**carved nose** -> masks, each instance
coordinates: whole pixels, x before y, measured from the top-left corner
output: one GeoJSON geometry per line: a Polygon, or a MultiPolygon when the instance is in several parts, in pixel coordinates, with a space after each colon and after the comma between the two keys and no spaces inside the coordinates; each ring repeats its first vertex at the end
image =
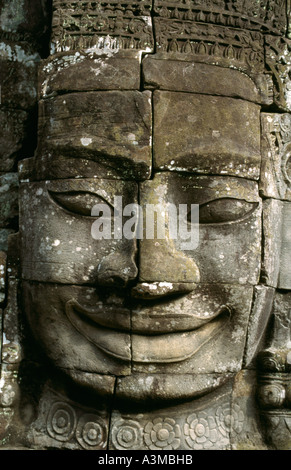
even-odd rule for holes
{"type": "Polygon", "coordinates": [[[110,254],[102,260],[98,266],[97,270],[98,284],[105,286],[112,286],[125,287],[128,283],[136,278],[138,274],[138,270],[134,260],[134,256],[131,254],[129,257],[125,251],[125,253],[119,252],[115,252],[110,254]]]}
{"type": "Polygon", "coordinates": [[[200,274],[199,269],[195,261],[184,253],[177,250],[172,239],[165,239],[163,240],[142,240],[140,246],[140,271],[139,278],[141,282],[158,282],[181,283],[192,283],[197,284],[200,280],[200,274]]]}

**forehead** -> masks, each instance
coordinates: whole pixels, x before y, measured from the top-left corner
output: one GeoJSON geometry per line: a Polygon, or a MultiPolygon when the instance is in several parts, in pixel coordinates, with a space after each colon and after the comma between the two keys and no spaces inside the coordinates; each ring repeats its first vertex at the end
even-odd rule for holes
{"type": "Polygon", "coordinates": [[[106,58],[71,60],[69,79],[64,83],[62,79],[61,58],[43,66],[43,73],[49,71],[47,75],[40,74],[39,144],[35,162],[37,179],[80,178],[117,178],[141,181],[152,178],[154,172],[164,170],[203,174],[237,176],[255,180],[259,178],[261,160],[260,153],[260,109],[258,93],[252,80],[238,71],[204,64],[164,60],[153,57],[147,57],[141,61],[138,56],[106,58]],[[125,71],[127,62],[131,80],[125,71]]]}

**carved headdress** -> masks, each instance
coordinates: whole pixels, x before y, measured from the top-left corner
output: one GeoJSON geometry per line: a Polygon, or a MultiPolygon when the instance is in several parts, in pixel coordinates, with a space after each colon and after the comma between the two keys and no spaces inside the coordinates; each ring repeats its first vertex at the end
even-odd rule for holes
{"type": "Polygon", "coordinates": [[[53,25],[51,44],[51,53],[86,50],[117,51],[139,51],[143,53],[158,53],[178,56],[180,60],[189,60],[238,69],[252,77],[257,77],[267,73],[273,78],[273,84],[266,93],[274,95],[274,101],[283,110],[290,110],[288,94],[289,71],[288,54],[290,47],[288,35],[289,0],[267,0],[263,2],[256,0],[127,0],[123,2],[116,0],[105,1],[77,0],[54,0],[53,25]]]}

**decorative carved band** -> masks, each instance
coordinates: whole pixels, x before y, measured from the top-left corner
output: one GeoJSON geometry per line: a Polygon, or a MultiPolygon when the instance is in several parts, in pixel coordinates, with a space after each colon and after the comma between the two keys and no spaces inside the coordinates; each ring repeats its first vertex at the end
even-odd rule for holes
{"type": "Polygon", "coordinates": [[[53,48],[57,52],[79,49],[83,49],[93,48],[102,49],[106,48],[113,49],[136,49],[140,50],[151,51],[153,47],[153,41],[150,12],[151,10],[151,1],[142,1],[140,0],[130,1],[125,2],[113,1],[108,2],[76,1],[55,1],[54,5],[52,39],[53,48]]]}
{"type": "Polygon", "coordinates": [[[286,31],[286,9],[285,0],[269,0],[262,2],[255,0],[173,0],[169,1],[165,0],[154,0],[154,12],[164,18],[172,18],[206,23],[217,24],[251,30],[258,29],[264,31],[268,30],[278,34],[286,31]]]}
{"type": "MultiPolygon", "coordinates": [[[[165,33],[169,34],[169,39],[178,41],[181,34],[190,40],[197,32],[196,30],[204,25],[204,36],[208,26],[221,26],[234,29],[229,34],[235,37],[235,32],[251,30],[279,34],[285,33],[287,27],[286,0],[269,0],[265,2],[259,2],[255,0],[176,0],[169,1],[161,0],[128,0],[124,2],[113,0],[103,2],[67,0],[54,0],[52,43],[56,52],[84,48],[89,48],[136,49],[149,51],[153,49],[154,42],[152,28],[152,18],[158,35],[157,39],[165,51],[165,33]],[[104,42],[107,35],[110,39],[104,42]]],[[[213,42],[213,46],[217,49],[221,42],[226,40],[224,32],[213,33],[210,28],[209,33],[210,37],[223,34],[213,42]]],[[[192,53],[196,46],[194,38],[194,44],[178,44],[179,52],[188,52],[192,53]]],[[[177,46],[168,44],[167,50],[177,46]]]]}
{"type": "Polygon", "coordinates": [[[160,19],[155,26],[157,49],[164,52],[172,52],[194,56],[202,61],[206,63],[214,63],[223,66],[233,66],[245,71],[253,71],[260,72],[264,70],[264,46],[263,35],[259,32],[243,31],[239,31],[234,28],[224,28],[226,27],[194,23],[187,21],[178,21],[174,22],[166,19],[160,19]]]}

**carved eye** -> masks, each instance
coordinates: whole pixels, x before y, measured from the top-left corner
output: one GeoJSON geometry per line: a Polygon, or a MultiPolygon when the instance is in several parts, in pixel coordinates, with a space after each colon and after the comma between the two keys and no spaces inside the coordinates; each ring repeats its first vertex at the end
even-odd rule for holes
{"type": "MultiPolygon", "coordinates": [[[[100,196],[96,194],[89,192],[78,191],[60,192],[56,192],[49,190],[50,198],[62,208],[68,211],[78,215],[92,217],[92,210],[97,204],[103,205],[100,206],[101,212],[97,215],[102,216],[102,206],[105,207],[106,206],[110,208],[110,213],[114,208],[110,203],[100,196]]],[[[108,214],[104,213],[104,217],[108,214]]],[[[94,209],[96,215],[96,210],[94,209]]]]}
{"type": "Polygon", "coordinates": [[[225,223],[239,220],[244,218],[251,214],[258,206],[257,202],[254,203],[239,199],[225,198],[221,198],[208,202],[204,204],[200,205],[199,212],[199,223],[202,224],[225,223]]]}

